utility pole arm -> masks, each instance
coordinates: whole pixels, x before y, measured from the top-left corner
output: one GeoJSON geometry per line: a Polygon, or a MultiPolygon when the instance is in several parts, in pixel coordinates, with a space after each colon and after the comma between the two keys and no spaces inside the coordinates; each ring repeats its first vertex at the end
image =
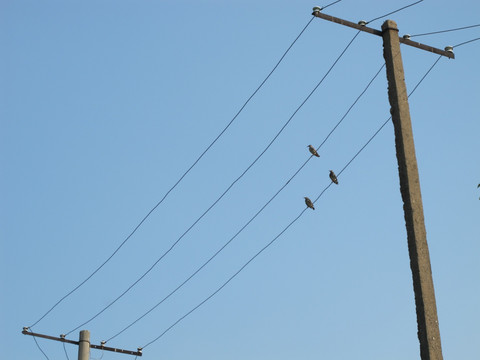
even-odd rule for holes
{"type": "MultiPolygon", "coordinates": [[[[312,15],[319,18],[352,28],[378,36],[382,36],[382,31],[377,30],[366,26],[367,22],[361,20],[358,24],[353,22],[322,13],[320,8],[315,7],[312,15]]],[[[399,39],[400,43],[414,47],[440,55],[453,59],[456,57],[450,47],[447,47],[443,50],[427,45],[417,42],[411,40],[407,37],[400,37],[399,39]]],[[[397,31],[397,37],[398,35],[398,29],[397,31]]]]}
{"type": "MultiPolygon", "coordinates": [[[[60,337],[56,337],[48,335],[37,333],[32,332],[28,327],[24,327],[22,333],[23,334],[45,339],[52,340],[75,345],[81,346],[82,336],[82,330],[80,333],[80,341],[77,341],[66,339],[64,334],[60,335],[60,337]]],[[[105,342],[104,341],[99,345],[90,344],[90,342],[88,339],[89,348],[119,353],[137,356],[142,356],[142,348],[138,347],[136,351],[127,350],[115,348],[105,346],[105,342]]]]}

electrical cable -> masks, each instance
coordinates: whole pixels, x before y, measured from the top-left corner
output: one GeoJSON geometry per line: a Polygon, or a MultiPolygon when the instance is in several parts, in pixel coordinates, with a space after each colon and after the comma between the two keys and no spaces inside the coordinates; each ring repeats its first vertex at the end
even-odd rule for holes
{"type": "Polygon", "coordinates": [[[376,20],[380,19],[389,15],[393,14],[410,7],[415,5],[424,1],[425,0],[420,0],[413,3],[403,7],[396,10],[383,15],[375,18],[365,23],[368,24],[376,20]]]}
{"type": "Polygon", "coordinates": [[[307,28],[315,17],[312,17],[296,38],[290,45],[270,72],[257,88],[241,107],[239,111],[235,115],[226,126],[208,146],[187,170],[183,174],[177,181],[165,194],[162,198],[144,217],[136,226],[133,230],[123,241],[107,259],[79,284],[54,304],[48,311],[29,327],[32,328],[36,325],[64,300],[76,291],[98,272],[104,266],[109,262],[112,258],[123,246],[154,211],[166,198],[202,158],[225,132],[236,119],[250,101],[262,87],[270,77],[280,64],[290,50],[307,28]]]}
{"type": "Polygon", "coordinates": [[[294,117],[322,83],[338,62],[343,56],[347,50],[360,33],[360,31],[358,31],[343,50],[322,78],[314,88],[297,108],[286,122],[260,154],[243,172],[240,176],[235,179],[230,185],[214,202],[210,207],[205,210],[201,216],[174,242],[169,249],[162,254],[146,272],[145,272],[121,294],[117,298],[112,301],[100,311],[88,320],[66,333],[68,335],[76,330],[92,321],[110,307],[121,298],[139,282],[167,255],[194,226],[216,205],[237,182],[247,173],[266,152],[280,135],[294,117]]]}
{"type": "Polygon", "coordinates": [[[330,6],[331,6],[341,1],[342,0],[338,0],[336,1],[335,1],[325,6],[321,7],[322,9],[322,10],[329,7],[330,6]]]}
{"type": "MultiPolygon", "coordinates": [[[[218,288],[210,295],[181,317],[165,330],[158,336],[142,347],[144,349],[161,338],[170,330],[189,315],[200,307],[218,293],[257,257],[270,246],[290,227],[304,214],[308,207],[306,207],[272,240],[261,249],[252,257],[238,270],[218,288]]],[[[380,132],[390,120],[391,115],[370,138],[366,143],[352,158],[342,169],[337,176],[344,172],[345,170],[380,132]]],[[[410,97],[438,62],[440,60],[441,56],[440,56],[429,69],[410,93],[407,97],[410,97]]],[[[318,201],[325,192],[334,183],[330,182],[320,193],[313,202],[314,203],[318,201]]]]}
{"type": "Polygon", "coordinates": [[[321,148],[331,135],[342,122],[351,110],[359,100],[363,94],[364,94],[375,79],[385,66],[385,63],[383,63],[379,70],[377,72],[362,92],[357,98],[344,115],[340,120],[330,132],[319,146],[317,150],[321,148]]]}
{"type": "Polygon", "coordinates": [[[453,48],[456,48],[463,45],[476,41],[480,40],[480,36],[479,38],[477,38],[464,42],[461,43],[453,46],[453,48]]]}
{"type": "Polygon", "coordinates": [[[62,342],[63,347],[67,360],[69,360],[69,357],[66,349],[65,344],[66,343],[62,342]]]}
{"type": "Polygon", "coordinates": [[[47,360],[51,360],[49,358],[40,346],[36,339],[36,336],[32,336],[38,348],[47,360]]]}
{"type": "MultiPolygon", "coordinates": [[[[101,356],[99,358],[95,358],[91,356],[90,355],[91,360],[99,360],[103,359],[103,357],[105,352],[102,348],[101,352],[101,356]]],[[[90,353],[91,355],[91,350],[90,353]]]]}
{"type": "MultiPolygon", "coordinates": [[[[150,309],[114,335],[106,340],[107,343],[112,340],[127,330],[153,311],[181,288],[195,276],[207,265],[221,252],[264,210],[284,189],[306,165],[311,160],[313,156],[312,154],[284,184],[261,208],[244,226],[219,249],[205,262],[200,267],[178,286],[150,309]]],[[[319,146],[317,147],[317,151],[322,147],[330,136],[341,123],[359,100],[365,93],[384,67],[385,63],[384,62],[380,68],[369,82],[365,88],[355,100],[345,113],[319,146]]]]}
{"type": "MultiPolygon", "coordinates": [[[[365,148],[375,137],[392,118],[391,115],[380,127],[374,134],[365,144],[354,156],[342,169],[337,175],[338,178],[344,171],[355,159],[365,148]]],[[[441,54],[429,69],[417,83],[413,89],[407,97],[410,98],[410,97],[415,91],[435,66],[442,57],[442,55],[441,54]]]]}
{"type": "Polygon", "coordinates": [[[476,24],[476,25],[467,26],[463,27],[450,29],[426,33],[410,35],[410,37],[414,37],[425,36],[430,35],[443,33],[457,31],[471,28],[478,27],[480,26],[480,24],[476,24]]]}
{"type": "Polygon", "coordinates": [[[181,317],[175,322],[156,338],[148,343],[142,347],[144,349],[159,339],[171,329],[181,321],[209,300],[219,292],[232,280],[244,269],[257,257],[265,250],[275,242],[285,231],[299,219],[308,208],[304,208],[297,217],[293,220],[272,240],[259,251],[251,258],[225,282],[216,290],[201,302],[181,317]]]}

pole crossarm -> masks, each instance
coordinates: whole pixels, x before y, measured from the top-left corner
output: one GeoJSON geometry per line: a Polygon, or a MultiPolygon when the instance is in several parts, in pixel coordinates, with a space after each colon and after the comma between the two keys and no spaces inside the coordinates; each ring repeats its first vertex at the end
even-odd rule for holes
{"type": "MultiPolygon", "coordinates": [[[[56,337],[33,332],[26,330],[22,330],[22,334],[46,339],[53,340],[76,345],[79,345],[79,341],[70,340],[62,337],[56,337]]],[[[138,356],[142,356],[142,351],[135,351],[120,349],[99,345],[90,344],[90,348],[109,351],[119,353],[138,356]]]]}
{"type": "Polygon", "coordinates": [[[335,17],[330,15],[325,14],[319,11],[314,11],[312,15],[319,18],[336,23],[342,25],[343,25],[362,31],[379,36],[382,36],[382,31],[371,28],[364,25],[362,25],[335,17]]]}
{"type": "MultiPolygon", "coordinates": [[[[345,20],[329,15],[325,14],[318,10],[315,10],[312,15],[319,18],[356,29],[365,32],[376,35],[382,37],[383,32],[366,26],[366,22],[355,23],[350,21],[345,20]]],[[[434,47],[417,42],[411,40],[407,38],[399,37],[400,43],[414,47],[453,59],[455,58],[453,51],[442,50],[434,47]]]]}

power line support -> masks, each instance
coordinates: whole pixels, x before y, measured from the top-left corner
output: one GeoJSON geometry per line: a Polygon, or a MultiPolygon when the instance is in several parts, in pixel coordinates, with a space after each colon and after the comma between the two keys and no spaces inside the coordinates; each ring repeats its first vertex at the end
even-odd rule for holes
{"type": "Polygon", "coordinates": [[[406,88],[402,59],[400,49],[400,43],[412,46],[454,59],[454,53],[447,48],[442,50],[399,37],[397,25],[394,21],[390,20],[385,21],[381,31],[366,27],[365,21],[357,24],[320,13],[320,8],[314,8],[314,16],[376,35],[382,36],[388,84],[388,92],[395,135],[396,152],[399,170],[400,189],[404,205],[404,213],[406,225],[408,246],[415,298],[418,334],[420,345],[421,360],[443,360],[433,281],[427,241],[418,170],[406,88]]]}
{"type": "Polygon", "coordinates": [[[80,331],[79,337],[79,341],[70,340],[65,338],[63,334],[58,337],[51,336],[38,333],[31,332],[28,327],[24,327],[22,333],[23,334],[45,339],[57,341],[65,343],[73,344],[79,346],[78,351],[78,360],[89,360],[90,349],[95,349],[137,356],[142,356],[142,348],[138,347],[136,351],[127,350],[115,348],[105,346],[105,342],[103,340],[100,345],[90,344],[90,333],[88,330],[84,330],[80,331]]]}
{"type": "Polygon", "coordinates": [[[82,330],[79,335],[78,356],[78,360],[89,360],[90,344],[90,332],[87,330],[82,330]]]}
{"type": "Polygon", "coordinates": [[[408,97],[405,82],[397,25],[394,21],[388,20],[382,25],[384,45],[384,56],[386,63],[388,85],[388,94],[390,103],[395,135],[395,141],[400,181],[400,190],[404,204],[404,208],[410,264],[412,273],[417,317],[418,333],[420,344],[421,359],[438,360],[443,359],[442,354],[433,281],[424,221],[424,216],[412,128],[409,110],[408,97]]]}

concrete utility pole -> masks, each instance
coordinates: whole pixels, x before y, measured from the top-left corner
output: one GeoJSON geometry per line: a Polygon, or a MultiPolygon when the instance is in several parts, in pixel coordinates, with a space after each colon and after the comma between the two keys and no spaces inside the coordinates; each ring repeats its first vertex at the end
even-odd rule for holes
{"type": "Polygon", "coordinates": [[[388,83],[388,92],[395,135],[395,141],[400,181],[400,189],[403,200],[411,271],[412,271],[418,327],[418,336],[420,344],[421,359],[438,360],[443,359],[441,345],[433,281],[427,241],[418,170],[406,87],[398,34],[397,24],[391,20],[386,20],[382,26],[385,59],[388,83]]]}
{"type": "Polygon", "coordinates": [[[87,330],[82,330],[79,335],[78,356],[78,360],[89,360],[90,346],[90,332],[87,330]]]}
{"type": "Polygon", "coordinates": [[[407,233],[407,238],[414,289],[417,319],[418,335],[420,346],[421,360],[443,360],[433,281],[427,241],[419,179],[407,94],[400,47],[400,43],[406,44],[450,58],[455,58],[451,48],[446,48],[445,51],[412,41],[407,37],[399,38],[397,24],[391,20],[384,21],[381,31],[366,27],[366,22],[361,21],[357,24],[321,13],[321,8],[315,7],[313,12],[314,16],[383,37],[383,42],[388,84],[388,92],[395,135],[396,152],[399,170],[400,184],[400,189],[404,205],[404,211],[407,233]]]}

